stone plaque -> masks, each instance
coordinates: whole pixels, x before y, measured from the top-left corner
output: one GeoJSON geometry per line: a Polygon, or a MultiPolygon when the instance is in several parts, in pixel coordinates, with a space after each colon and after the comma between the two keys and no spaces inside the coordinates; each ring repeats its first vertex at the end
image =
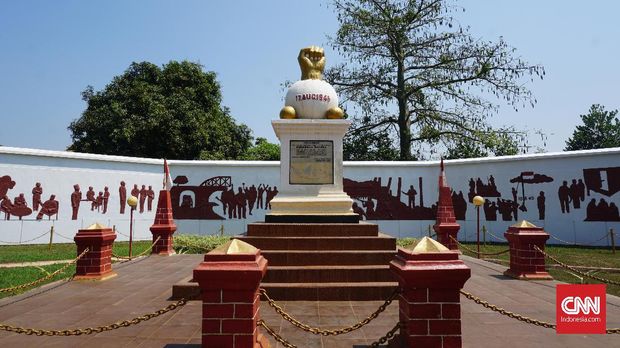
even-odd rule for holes
{"type": "Polygon", "coordinates": [[[334,158],[333,141],[329,140],[290,140],[290,156],[289,179],[290,184],[309,185],[334,184],[334,158]]]}

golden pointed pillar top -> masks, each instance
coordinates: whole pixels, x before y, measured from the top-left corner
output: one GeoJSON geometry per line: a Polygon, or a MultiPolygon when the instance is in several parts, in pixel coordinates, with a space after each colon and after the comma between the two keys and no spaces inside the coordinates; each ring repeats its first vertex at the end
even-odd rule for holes
{"type": "Polygon", "coordinates": [[[232,239],[224,244],[212,250],[208,254],[232,255],[239,254],[252,254],[256,253],[258,249],[250,244],[240,240],[236,239],[232,239]]]}
{"type": "Polygon", "coordinates": [[[510,226],[510,227],[519,228],[537,228],[539,227],[535,225],[526,220],[521,220],[521,221],[517,223],[510,226]]]}
{"type": "Polygon", "coordinates": [[[413,253],[435,253],[440,252],[451,251],[447,247],[440,243],[428,237],[423,237],[412,250],[413,253]]]}
{"type": "Polygon", "coordinates": [[[97,230],[106,229],[109,228],[105,226],[97,222],[96,222],[87,227],[86,230],[97,230]]]}

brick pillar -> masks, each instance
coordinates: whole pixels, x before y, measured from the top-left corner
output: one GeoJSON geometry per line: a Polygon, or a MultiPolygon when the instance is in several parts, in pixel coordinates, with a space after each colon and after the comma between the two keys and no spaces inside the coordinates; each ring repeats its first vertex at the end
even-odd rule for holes
{"type": "Polygon", "coordinates": [[[459,258],[460,252],[449,250],[448,248],[425,236],[411,252],[400,248],[394,260],[390,264],[390,268],[398,280],[402,292],[399,298],[399,313],[401,326],[399,338],[395,341],[406,347],[423,347],[432,348],[461,347],[461,324],[460,291],[471,275],[471,270],[459,258]]]}
{"type": "Polygon", "coordinates": [[[150,228],[153,244],[157,238],[160,237],[159,241],[153,245],[151,254],[163,255],[168,256],[176,253],[173,248],[173,234],[177,228],[173,219],[173,215],[170,191],[166,190],[160,190],[154,223],[150,228]]]}
{"type": "Polygon", "coordinates": [[[543,229],[524,220],[514,225],[510,226],[503,236],[508,240],[510,251],[510,268],[504,272],[504,275],[514,278],[525,280],[553,280],[552,276],[545,270],[545,256],[534,249],[534,245],[544,251],[546,242],[550,236],[543,229]]]}
{"type": "Polygon", "coordinates": [[[202,313],[202,347],[235,348],[264,348],[269,347],[268,341],[257,329],[260,303],[259,288],[260,283],[267,270],[267,261],[261,254],[259,250],[247,243],[234,239],[205,255],[204,261],[194,269],[193,277],[201,289],[203,306],[202,313]]]}
{"type": "Polygon", "coordinates": [[[432,226],[437,235],[437,240],[443,245],[447,247],[451,250],[458,250],[458,244],[454,241],[458,239],[457,234],[461,226],[456,221],[451,194],[451,189],[447,184],[447,180],[445,176],[444,164],[442,158],[440,166],[439,187],[439,195],[436,216],[436,224],[432,226]]]}
{"type": "Polygon", "coordinates": [[[116,273],[112,271],[111,256],[112,258],[112,245],[117,236],[112,229],[98,224],[94,224],[85,229],[81,229],[73,238],[77,246],[77,255],[80,255],[87,247],[89,250],[81,259],[77,261],[74,280],[104,280],[116,276],[116,273]]]}

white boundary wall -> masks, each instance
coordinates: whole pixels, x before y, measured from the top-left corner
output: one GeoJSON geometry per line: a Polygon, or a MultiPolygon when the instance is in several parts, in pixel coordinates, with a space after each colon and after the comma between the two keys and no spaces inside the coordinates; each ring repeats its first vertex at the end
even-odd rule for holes
{"type": "MultiPolygon", "coordinates": [[[[36,220],[37,211],[19,220],[15,215],[4,221],[5,214],[0,211],[0,244],[49,242],[49,235],[30,241],[55,226],[54,242],[70,242],[78,229],[97,222],[110,226],[115,225],[119,231],[118,240],[127,240],[129,220],[129,209],[120,215],[119,182],[126,181],[128,197],[134,184],[151,186],[155,192],[152,210],[135,214],[135,239],[148,239],[163,175],[162,160],[86,154],[4,147],[0,147],[0,177],[9,175],[16,185],[6,193],[12,202],[20,193],[24,193],[28,208],[32,208],[32,189],[38,181],[43,189],[42,202],[46,201],[53,193],[60,204],[57,218],[36,220]],[[107,186],[111,192],[106,213],[91,211],[91,202],[81,201],[77,219],[72,221],[71,193],[75,184],[79,184],[84,200],[89,186],[97,193],[107,186]]],[[[609,215],[597,219],[605,221],[588,221],[587,204],[593,199],[599,204],[602,198],[608,204],[620,205],[620,201],[620,162],[620,148],[611,149],[446,161],[446,172],[449,185],[457,192],[461,191],[466,201],[470,189],[469,180],[480,178],[483,185],[488,185],[491,175],[501,199],[513,200],[513,188],[517,190],[517,200],[522,206],[524,201],[528,211],[518,210],[518,220],[525,219],[543,227],[554,236],[570,243],[588,244],[600,239],[595,245],[608,245],[609,239],[604,237],[611,227],[620,232],[620,221],[609,215]],[[588,186],[578,209],[569,203],[570,213],[562,213],[558,191],[564,180],[570,185],[573,179],[582,179],[588,186]],[[553,182],[519,185],[509,180],[519,176],[524,171],[524,178],[531,178],[532,173],[553,177],[553,182]],[[540,190],[545,192],[545,219],[540,219],[537,201],[540,190]]],[[[362,197],[358,204],[372,199],[376,209],[382,208],[391,218],[372,221],[379,224],[382,231],[397,237],[417,237],[426,235],[432,220],[413,220],[422,216],[408,209],[408,195],[401,193],[401,198],[396,198],[398,178],[401,178],[401,191],[407,191],[412,184],[417,193],[413,205],[420,207],[420,190],[424,196],[424,207],[428,208],[437,201],[438,161],[420,162],[344,162],[344,177],[370,186],[374,178],[381,178],[381,186],[386,187],[391,176],[391,185],[384,189],[384,196],[362,197]],[[390,189],[392,203],[387,205],[379,203],[390,189]],[[394,207],[394,200],[402,201],[402,206],[394,207]],[[398,219],[405,215],[408,219],[398,219]]],[[[238,187],[264,184],[273,187],[279,184],[279,162],[235,161],[169,161],[172,178],[184,175],[189,181],[181,185],[197,187],[207,179],[220,176],[229,177],[236,193],[238,187]]],[[[226,235],[243,233],[248,223],[263,220],[266,210],[254,208],[252,216],[228,219],[219,200],[221,192],[216,191],[208,197],[213,213],[226,219],[181,219],[175,216],[179,232],[197,234],[217,234],[222,226],[226,235]]],[[[465,219],[460,221],[461,229],[458,237],[462,240],[475,240],[476,224],[475,207],[467,202],[465,219]]],[[[513,211],[510,215],[510,221],[504,221],[498,211],[496,221],[489,221],[481,208],[481,224],[501,238],[507,227],[515,222],[513,211]]],[[[563,244],[557,240],[550,239],[549,243],[563,244]]],[[[493,203],[499,197],[487,197],[493,203]]],[[[190,194],[197,205],[198,198],[190,194]]],[[[487,240],[495,240],[488,234],[487,240]]]]}

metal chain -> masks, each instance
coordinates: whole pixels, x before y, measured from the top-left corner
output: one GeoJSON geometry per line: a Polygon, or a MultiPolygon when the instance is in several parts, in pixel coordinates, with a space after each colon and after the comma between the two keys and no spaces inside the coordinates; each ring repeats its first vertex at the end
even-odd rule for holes
{"type": "Polygon", "coordinates": [[[54,272],[36,280],[28,283],[16,286],[5,288],[0,289],[0,293],[13,292],[22,289],[28,288],[34,286],[52,278],[58,274],[63,272],[70,266],[74,264],[86,254],[89,250],[87,247],[80,255],[73,260],[54,272]]]}
{"type": "MultiPolygon", "coordinates": [[[[274,329],[267,325],[265,321],[260,318],[257,322],[257,326],[262,326],[267,332],[270,335],[278,342],[286,348],[297,348],[297,346],[293,344],[288,341],[283,337],[277,333],[276,333],[274,329]]],[[[372,343],[369,347],[375,348],[383,344],[387,343],[390,339],[394,337],[395,333],[400,329],[400,323],[397,323],[394,327],[383,336],[376,341],[372,343]]]]}
{"type": "Polygon", "coordinates": [[[390,339],[394,337],[396,331],[400,329],[400,322],[399,322],[389,331],[383,336],[379,339],[371,344],[370,347],[375,348],[382,344],[383,344],[387,343],[390,339]]]}
{"type": "Polygon", "coordinates": [[[152,250],[153,246],[161,239],[161,236],[158,236],[156,240],[152,243],[150,247],[146,249],[142,252],[141,253],[131,257],[128,257],[117,255],[113,253],[112,252],[112,256],[118,259],[127,260],[132,260],[132,259],[140,257],[144,255],[149,251],[152,250]]]}
{"type": "Polygon", "coordinates": [[[286,348],[297,348],[297,346],[289,342],[284,338],[277,333],[269,326],[261,319],[260,318],[257,322],[257,326],[262,326],[267,332],[270,335],[278,342],[281,344],[286,348]]]}
{"type": "MultiPolygon", "coordinates": [[[[469,248],[462,244],[452,236],[448,236],[460,246],[458,247],[461,247],[467,251],[472,252],[470,253],[478,254],[478,252],[474,250],[469,248]]],[[[500,255],[506,253],[510,251],[510,249],[507,249],[502,251],[493,253],[486,253],[480,252],[479,254],[482,256],[493,256],[500,255]]]]}
{"type": "Polygon", "coordinates": [[[18,245],[36,240],[50,233],[50,231],[48,231],[36,237],[29,240],[17,242],[3,241],[0,240],[0,243],[11,244],[18,245]]]}
{"type": "Polygon", "coordinates": [[[57,232],[54,232],[54,234],[66,240],[72,241],[73,243],[74,239],[72,238],[70,238],[63,235],[57,232]]]}
{"type": "Polygon", "coordinates": [[[42,336],[72,336],[87,335],[95,333],[100,333],[105,331],[109,331],[124,327],[132,326],[159,316],[175,309],[184,306],[187,302],[186,298],[178,301],[154,312],[143,315],[130,320],[119,321],[109,325],[74,329],[56,330],[51,330],[28,328],[18,327],[5,324],[0,324],[0,330],[12,332],[19,334],[42,336]]]}
{"type": "Polygon", "coordinates": [[[572,243],[561,239],[556,237],[553,235],[549,234],[551,238],[556,240],[567,245],[576,245],[576,243],[572,243]]]}
{"type": "Polygon", "coordinates": [[[499,237],[492,233],[493,232],[488,231],[485,233],[487,233],[498,240],[506,242],[508,241],[504,238],[499,237]]]}
{"type": "MultiPolygon", "coordinates": [[[[465,297],[486,308],[499,313],[508,317],[531,324],[547,328],[555,329],[556,325],[551,323],[538,320],[523,316],[506,310],[502,308],[491,304],[470,293],[460,289],[460,293],[465,296],[465,297]]],[[[620,328],[607,328],[606,331],[607,334],[620,334],[620,328]]]]}
{"type": "Polygon", "coordinates": [[[378,309],[363,320],[351,326],[343,328],[331,330],[325,330],[320,328],[312,327],[299,321],[288,314],[268,296],[265,289],[261,288],[259,291],[266,299],[271,307],[286,320],[290,322],[293,325],[303,330],[316,335],[329,336],[334,336],[348,333],[359,329],[378,317],[378,315],[384,311],[400,293],[398,287],[390,296],[378,309]]]}
{"type": "Polygon", "coordinates": [[[546,257],[552,260],[561,266],[581,276],[597,280],[608,284],[620,286],[620,282],[615,281],[603,278],[583,272],[574,267],[566,264],[560,261],[556,258],[548,254],[541,249],[537,246],[534,246],[534,249],[541,253],[546,257]]]}

